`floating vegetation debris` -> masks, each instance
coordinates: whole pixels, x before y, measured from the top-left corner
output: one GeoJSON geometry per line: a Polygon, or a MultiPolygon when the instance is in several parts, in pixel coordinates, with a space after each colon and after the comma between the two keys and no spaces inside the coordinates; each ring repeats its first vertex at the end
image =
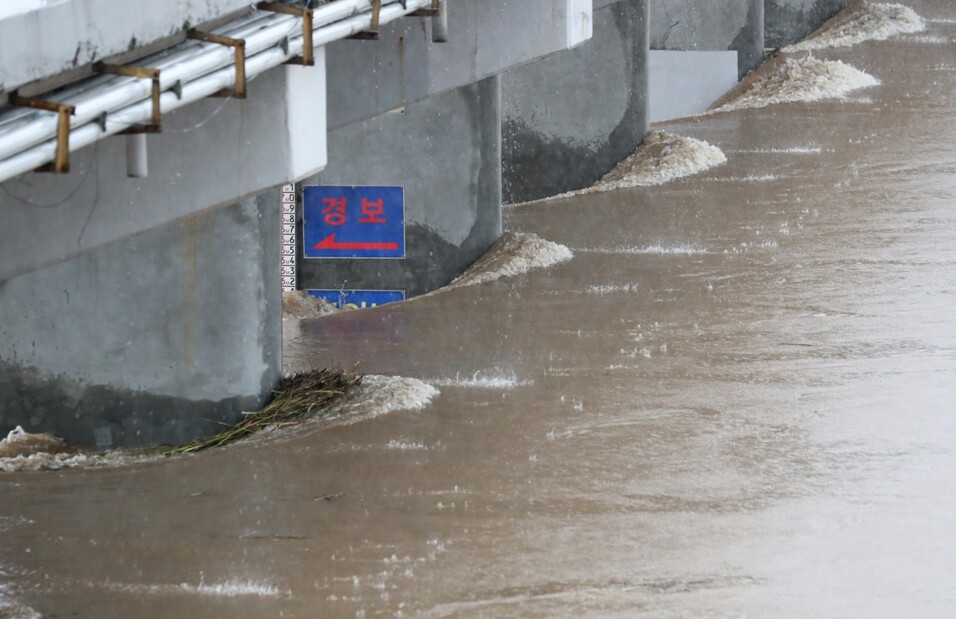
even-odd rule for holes
{"type": "Polygon", "coordinates": [[[244,413],[241,421],[231,428],[213,436],[200,438],[183,445],[162,448],[158,453],[168,456],[192,453],[213,447],[223,446],[248,437],[261,430],[296,423],[319,415],[362,383],[362,375],[349,373],[341,370],[315,369],[282,378],[273,393],[274,397],[261,411],[244,413]]]}

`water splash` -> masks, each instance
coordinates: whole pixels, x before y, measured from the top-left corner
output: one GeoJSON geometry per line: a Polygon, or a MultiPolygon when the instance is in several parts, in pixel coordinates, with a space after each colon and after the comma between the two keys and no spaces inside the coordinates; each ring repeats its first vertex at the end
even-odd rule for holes
{"type": "Polygon", "coordinates": [[[424,408],[441,392],[433,386],[415,378],[392,376],[368,375],[363,378],[363,382],[349,399],[332,406],[324,419],[329,419],[336,423],[352,423],[404,410],[419,410],[424,408]]]}
{"type": "Polygon", "coordinates": [[[851,5],[804,41],[788,46],[786,52],[810,51],[828,48],[847,47],[867,41],[882,41],[897,35],[921,32],[926,28],[925,20],[909,7],[895,3],[878,3],[866,1],[858,1],[851,5]]]}
{"type": "Polygon", "coordinates": [[[797,59],[787,58],[768,70],[755,72],[734,89],[726,100],[713,111],[719,112],[750,108],[759,108],[775,104],[794,102],[811,102],[832,99],[839,99],[856,90],[881,84],[878,79],[841,61],[822,60],[811,57],[797,59]]]}
{"type": "Polygon", "coordinates": [[[282,302],[283,320],[292,319],[306,319],[317,318],[342,311],[333,304],[324,299],[316,297],[303,290],[282,293],[282,302]]]}
{"type": "Polygon", "coordinates": [[[472,376],[463,376],[459,374],[453,379],[439,379],[428,381],[433,385],[441,387],[451,386],[456,387],[487,389],[511,389],[532,384],[530,380],[519,380],[513,372],[504,372],[496,368],[489,371],[478,370],[472,376]]]}
{"type": "Polygon", "coordinates": [[[435,292],[476,285],[526,273],[532,270],[546,268],[573,259],[573,252],[564,245],[545,240],[532,233],[522,233],[508,232],[459,277],[444,288],[435,292]]]}

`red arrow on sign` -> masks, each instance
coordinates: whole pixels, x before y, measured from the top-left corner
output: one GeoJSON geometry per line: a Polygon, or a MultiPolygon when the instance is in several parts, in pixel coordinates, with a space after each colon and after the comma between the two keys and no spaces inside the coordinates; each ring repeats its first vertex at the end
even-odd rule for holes
{"type": "Polygon", "coordinates": [[[398,243],[394,242],[335,242],[335,233],[333,233],[312,247],[312,249],[351,250],[395,250],[399,249],[398,243]]]}

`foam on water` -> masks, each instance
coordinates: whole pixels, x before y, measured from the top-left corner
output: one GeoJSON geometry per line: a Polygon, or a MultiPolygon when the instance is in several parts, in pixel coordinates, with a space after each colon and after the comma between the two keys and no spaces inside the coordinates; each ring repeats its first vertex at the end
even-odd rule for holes
{"type": "Polygon", "coordinates": [[[89,454],[79,453],[59,438],[49,434],[41,434],[27,433],[19,426],[8,434],[6,438],[0,441],[0,471],[9,472],[52,470],[79,468],[110,468],[154,460],[157,457],[151,457],[125,454],[117,451],[89,454]]]}
{"type": "Polygon", "coordinates": [[[352,423],[403,410],[419,410],[424,408],[440,393],[438,389],[428,383],[414,378],[391,376],[366,375],[360,385],[347,400],[337,403],[330,408],[325,418],[330,419],[337,423],[352,423]]]}
{"type": "Polygon", "coordinates": [[[511,389],[532,384],[533,381],[519,380],[513,372],[504,372],[496,369],[488,371],[476,371],[472,376],[462,376],[458,375],[453,379],[439,379],[428,381],[433,385],[441,387],[455,387],[489,389],[511,389]]]}
{"type": "Polygon", "coordinates": [[[6,438],[0,440],[0,458],[10,458],[20,456],[27,456],[39,453],[55,454],[60,453],[75,453],[61,438],[45,433],[29,433],[23,430],[22,426],[18,426],[9,432],[6,438]]]}
{"type": "Polygon", "coordinates": [[[611,294],[625,292],[636,292],[640,286],[636,283],[631,284],[613,285],[595,285],[588,288],[586,292],[589,294],[593,294],[601,296],[611,294]]]}
{"type": "Polygon", "coordinates": [[[699,173],[726,162],[726,157],[721,150],[705,141],[681,136],[663,131],[650,132],[635,151],[612,170],[590,187],[563,193],[548,198],[522,203],[526,205],[549,200],[571,198],[587,194],[639,187],[662,185],[666,183],[699,173]]]}
{"type": "Polygon", "coordinates": [[[785,51],[790,52],[809,51],[828,48],[847,47],[866,41],[878,41],[885,40],[897,35],[915,33],[925,30],[925,20],[909,7],[895,3],[880,3],[861,0],[851,5],[804,41],[788,46],[785,51]]]}
{"type": "MultiPolygon", "coordinates": [[[[7,619],[42,619],[42,615],[32,608],[21,603],[13,597],[10,587],[6,584],[0,581],[0,618],[7,619]]],[[[4,569],[0,569],[0,577],[5,575],[4,569]]]]}
{"type": "Polygon", "coordinates": [[[721,105],[713,111],[719,112],[750,108],[758,108],[780,103],[817,101],[829,99],[839,99],[858,89],[879,85],[878,79],[841,61],[822,60],[810,56],[797,59],[787,58],[769,71],[757,71],[741,83],[730,100],[721,105]]]}
{"type": "Polygon", "coordinates": [[[412,442],[395,440],[391,440],[386,446],[386,449],[404,451],[424,451],[429,448],[421,442],[412,442]]]}
{"type": "Polygon", "coordinates": [[[941,45],[949,44],[950,40],[948,37],[936,35],[917,35],[907,39],[907,41],[924,44],[941,45]]]}
{"type": "Polygon", "coordinates": [[[648,135],[640,147],[587,191],[609,191],[625,188],[658,185],[701,172],[726,162],[726,157],[720,149],[704,141],[677,135],[662,131],[657,131],[648,135]]]}
{"type": "Polygon", "coordinates": [[[246,580],[231,580],[219,583],[209,583],[201,582],[197,584],[186,583],[170,584],[156,584],[146,585],[142,584],[106,583],[97,586],[101,588],[116,592],[140,595],[146,594],[157,595],[188,594],[221,597],[238,597],[243,596],[276,598],[286,594],[273,585],[246,580]]]}
{"type": "Polygon", "coordinates": [[[333,304],[324,299],[316,297],[305,291],[282,292],[282,302],[283,320],[292,319],[304,319],[317,318],[342,311],[333,304]]]}
{"type": "Polygon", "coordinates": [[[736,149],[728,152],[740,154],[820,154],[823,150],[819,147],[799,147],[779,148],[736,149]]]}
{"type": "Polygon", "coordinates": [[[780,177],[770,174],[759,175],[755,174],[751,174],[743,177],[736,177],[718,178],[716,177],[709,179],[716,182],[746,182],[750,183],[759,182],[768,182],[776,180],[780,177]]]}
{"type": "Polygon", "coordinates": [[[573,258],[573,252],[564,245],[545,240],[532,233],[507,232],[467,270],[442,290],[471,286],[497,280],[501,278],[523,274],[536,269],[541,269],[564,262],[573,258]]]}
{"type": "Polygon", "coordinates": [[[696,245],[670,245],[652,244],[654,245],[636,246],[622,246],[610,248],[589,248],[577,250],[583,253],[604,254],[643,255],[697,255],[706,253],[706,249],[696,245]]]}

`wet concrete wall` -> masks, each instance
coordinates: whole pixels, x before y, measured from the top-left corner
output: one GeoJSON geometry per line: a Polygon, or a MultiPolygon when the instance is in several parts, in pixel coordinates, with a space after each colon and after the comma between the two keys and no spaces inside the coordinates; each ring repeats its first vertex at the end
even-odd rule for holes
{"type": "Polygon", "coordinates": [[[504,203],[516,203],[540,198],[591,185],[635,149],[647,131],[647,0],[624,0],[595,7],[593,39],[579,47],[508,71],[502,77],[502,194],[504,203]]]}
{"type": "Polygon", "coordinates": [[[247,199],[235,205],[189,216],[167,226],[126,238],[53,265],[0,282],[0,435],[19,424],[29,431],[51,431],[75,443],[107,446],[181,442],[220,430],[219,421],[235,422],[243,410],[256,409],[264,400],[280,373],[281,331],[279,302],[278,193],[270,192],[257,199],[247,199]]]}
{"type": "Polygon", "coordinates": [[[326,156],[324,52],[318,52],[315,67],[286,66],[269,70],[249,83],[249,96],[244,100],[209,98],[163,116],[163,133],[147,135],[149,174],[144,178],[127,177],[124,136],[110,137],[71,154],[70,174],[29,173],[0,184],[0,281],[74,256],[140,232],[162,226],[205,209],[229,205],[273,187],[314,173],[325,165],[326,156]]]}
{"type": "Polygon", "coordinates": [[[438,43],[432,42],[432,23],[428,18],[405,18],[384,26],[377,41],[343,40],[329,45],[328,127],[332,130],[498,74],[512,67],[580,44],[590,38],[592,30],[592,0],[452,0],[447,5],[448,41],[438,43]]]}
{"type": "Polygon", "coordinates": [[[762,61],[764,50],[764,0],[726,0],[702,2],[695,0],[649,0],[650,14],[650,49],[678,51],[716,51],[733,50],[738,52],[738,75],[742,77],[762,61]]]}
{"type": "Polygon", "coordinates": [[[770,48],[781,47],[803,38],[815,30],[842,9],[851,4],[853,0],[765,0],[765,32],[766,46],[770,48]]]}
{"type": "Polygon", "coordinates": [[[501,235],[501,176],[499,79],[494,77],[409,105],[403,111],[382,115],[329,133],[329,162],[324,172],[303,181],[304,185],[402,185],[405,191],[406,235],[406,259],[303,259],[299,248],[299,287],[305,289],[344,289],[401,290],[411,297],[445,285],[479,256],[501,235]]]}

